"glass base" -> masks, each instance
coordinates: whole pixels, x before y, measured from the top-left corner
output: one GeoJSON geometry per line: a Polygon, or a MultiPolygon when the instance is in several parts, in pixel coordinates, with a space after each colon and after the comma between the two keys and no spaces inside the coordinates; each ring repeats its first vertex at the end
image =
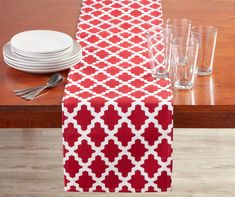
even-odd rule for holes
{"type": "Polygon", "coordinates": [[[191,82],[186,81],[188,82],[185,81],[176,81],[174,85],[175,88],[184,90],[188,90],[193,88],[193,83],[191,82]]]}
{"type": "Polygon", "coordinates": [[[200,76],[204,76],[209,75],[212,73],[212,69],[208,67],[203,66],[205,67],[199,66],[201,67],[197,67],[196,70],[196,74],[200,76]]]}
{"type": "Polygon", "coordinates": [[[170,76],[168,74],[165,70],[164,72],[152,72],[152,77],[157,78],[165,78],[170,76]]]}

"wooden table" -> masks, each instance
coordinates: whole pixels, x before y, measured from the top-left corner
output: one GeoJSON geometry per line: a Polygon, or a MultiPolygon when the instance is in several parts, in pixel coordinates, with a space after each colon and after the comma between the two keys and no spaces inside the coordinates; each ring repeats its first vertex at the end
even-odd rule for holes
{"type": "MultiPolygon", "coordinates": [[[[194,25],[213,25],[219,28],[219,32],[215,60],[215,65],[213,75],[204,77],[197,77],[195,89],[188,91],[174,91],[174,119],[175,127],[180,128],[213,128],[220,127],[224,128],[235,127],[235,35],[235,0],[162,0],[164,14],[164,18],[176,17],[180,18],[184,17],[192,19],[194,25]]],[[[42,128],[61,127],[61,101],[65,82],[59,86],[51,90],[43,96],[38,98],[33,101],[25,101],[15,96],[12,92],[13,90],[45,83],[49,75],[38,75],[25,73],[9,68],[4,62],[1,53],[0,62],[0,128],[12,128],[16,127],[25,128],[42,128]]],[[[76,30],[77,21],[82,0],[9,0],[7,1],[0,1],[0,45],[3,46],[15,33],[31,29],[51,29],[65,32],[74,37],[76,30]]],[[[62,73],[66,77],[67,71],[62,73]]]]}

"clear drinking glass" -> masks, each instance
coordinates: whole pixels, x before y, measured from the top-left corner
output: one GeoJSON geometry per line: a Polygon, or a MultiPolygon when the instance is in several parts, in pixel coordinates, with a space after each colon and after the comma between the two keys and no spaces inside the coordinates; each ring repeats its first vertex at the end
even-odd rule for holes
{"type": "Polygon", "coordinates": [[[185,38],[180,37],[178,38],[174,38],[171,43],[171,60],[172,72],[174,83],[174,87],[178,89],[191,89],[194,85],[196,66],[196,64],[198,53],[199,44],[197,40],[193,38],[189,38],[189,41],[185,40],[185,38]]]}
{"type": "Polygon", "coordinates": [[[169,71],[170,67],[169,60],[170,49],[171,37],[171,32],[165,28],[154,28],[146,32],[148,47],[149,57],[151,64],[151,68],[152,76],[154,77],[163,78],[168,76],[169,71]]]}
{"type": "Polygon", "coordinates": [[[212,26],[193,26],[191,32],[192,37],[193,37],[199,41],[199,51],[197,63],[197,71],[196,71],[198,75],[208,75],[212,73],[213,67],[214,56],[216,44],[217,36],[217,28],[216,28],[212,26]]]}
{"type": "Polygon", "coordinates": [[[166,28],[169,29],[172,33],[172,38],[180,37],[186,39],[188,41],[190,37],[191,23],[192,25],[191,20],[190,20],[186,18],[178,19],[174,19],[175,18],[171,19],[167,19],[165,23],[166,28]]]}

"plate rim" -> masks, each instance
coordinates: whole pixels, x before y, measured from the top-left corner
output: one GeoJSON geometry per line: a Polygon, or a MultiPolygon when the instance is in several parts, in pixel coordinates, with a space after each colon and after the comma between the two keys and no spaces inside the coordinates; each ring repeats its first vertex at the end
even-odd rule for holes
{"type": "MultiPolygon", "coordinates": [[[[14,47],[14,48],[19,49],[17,46],[16,47],[17,43],[17,39],[19,39],[19,36],[22,36],[22,34],[29,34],[31,32],[49,32],[62,35],[67,38],[68,43],[66,47],[64,48],[63,49],[67,48],[67,47],[72,45],[73,44],[73,40],[71,36],[63,32],[56,31],[52,30],[37,29],[33,30],[29,30],[21,32],[20,32],[16,34],[11,38],[11,42],[14,47]]],[[[48,50],[43,52],[34,51],[31,49],[32,50],[27,52],[40,53],[44,54],[42,53],[54,52],[58,52],[62,50],[62,49],[52,50],[48,50]]],[[[22,50],[20,49],[21,51],[25,51],[27,50],[22,50]]]]}
{"type": "Polygon", "coordinates": [[[9,58],[15,60],[13,61],[18,61],[24,63],[32,63],[32,61],[39,63],[37,64],[46,63],[64,62],[66,61],[74,58],[78,55],[82,54],[82,49],[80,43],[74,40],[73,43],[73,49],[70,53],[66,54],[62,57],[58,58],[53,58],[48,61],[49,60],[43,59],[35,59],[31,58],[23,57],[20,56],[15,54],[15,53],[11,51],[11,42],[7,42],[3,47],[3,55],[7,56],[9,58]],[[73,50],[74,51],[76,46],[75,46],[76,44],[78,48],[78,52],[73,54],[73,50]]]}
{"type": "Polygon", "coordinates": [[[52,69],[39,70],[33,69],[28,69],[20,68],[11,64],[4,60],[7,65],[12,68],[23,72],[34,73],[48,73],[60,71],[65,70],[74,66],[78,64],[81,60],[80,58],[80,60],[76,61],[72,64],[62,67],[60,67],[52,69]]]}

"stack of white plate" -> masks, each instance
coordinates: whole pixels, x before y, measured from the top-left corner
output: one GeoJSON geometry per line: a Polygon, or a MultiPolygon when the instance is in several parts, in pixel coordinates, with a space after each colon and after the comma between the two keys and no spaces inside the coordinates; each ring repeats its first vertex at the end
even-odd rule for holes
{"type": "Polygon", "coordinates": [[[81,60],[82,54],[81,46],[68,35],[60,32],[48,30],[32,30],[28,31],[19,33],[12,37],[11,41],[4,45],[3,50],[4,61],[11,67],[22,71],[34,73],[47,73],[59,71],[67,69],[77,64],[81,60]]]}

